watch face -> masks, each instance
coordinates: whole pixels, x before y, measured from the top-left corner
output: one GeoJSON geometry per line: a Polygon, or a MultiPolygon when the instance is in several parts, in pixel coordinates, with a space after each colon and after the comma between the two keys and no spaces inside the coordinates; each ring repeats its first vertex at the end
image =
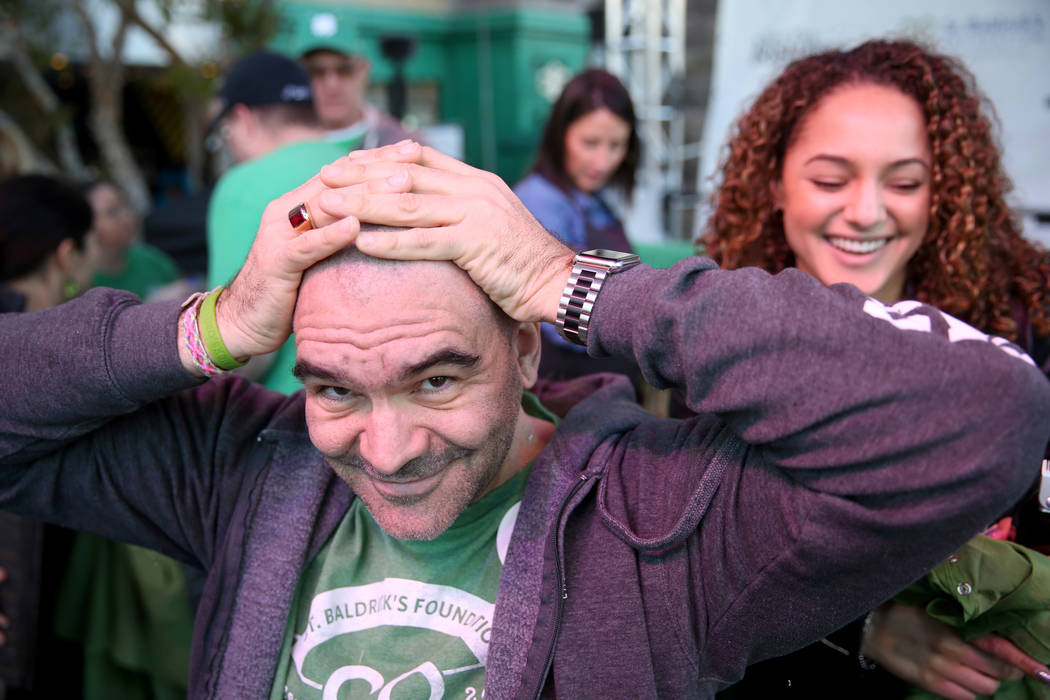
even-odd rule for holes
{"type": "Polygon", "coordinates": [[[581,252],[576,256],[579,262],[593,265],[608,269],[611,273],[639,263],[641,259],[635,254],[603,249],[594,249],[581,252]]]}

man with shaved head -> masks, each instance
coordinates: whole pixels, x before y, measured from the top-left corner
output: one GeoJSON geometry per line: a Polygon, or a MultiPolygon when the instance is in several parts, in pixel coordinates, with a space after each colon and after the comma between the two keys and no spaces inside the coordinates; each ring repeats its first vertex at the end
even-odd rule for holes
{"type": "Polygon", "coordinates": [[[100,290],[50,311],[0,318],[7,374],[0,415],[0,507],[152,547],[210,572],[197,620],[190,681],[191,698],[484,697],[708,697],[740,678],[747,664],[809,643],[892,595],[944,558],[1024,493],[1035,473],[1050,425],[1050,387],[1023,353],[916,302],[888,308],[845,285],[828,288],[798,272],[723,271],[701,257],[658,271],[614,251],[572,252],[540,227],[500,179],[408,142],[343,158],[268,207],[246,263],[229,287],[176,304],[144,304],[119,292],[100,290]],[[540,322],[552,323],[591,354],[631,358],[654,387],[679,387],[696,416],[687,420],[656,419],[637,406],[629,380],[609,374],[536,388],[540,322]],[[294,329],[301,391],[285,397],[225,372],[279,346],[294,329]],[[361,231],[360,220],[392,227],[361,231]]]}
{"type": "Polygon", "coordinates": [[[349,249],[312,268],[304,278],[295,315],[298,357],[295,373],[308,392],[306,418],[312,441],[338,475],[347,482],[385,532],[400,539],[431,540],[447,530],[466,507],[510,478],[537,453],[535,434],[549,432],[550,423],[526,414],[521,404],[523,389],[535,382],[539,356],[536,324],[516,324],[484,295],[461,269],[448,262],[397,262],[375,259],[349,249]],[[346,317],[345,309],[385,308],[384,314],[346,317]],[[437,410],[402,411],[402,407],[414,404],[437,410]]]}

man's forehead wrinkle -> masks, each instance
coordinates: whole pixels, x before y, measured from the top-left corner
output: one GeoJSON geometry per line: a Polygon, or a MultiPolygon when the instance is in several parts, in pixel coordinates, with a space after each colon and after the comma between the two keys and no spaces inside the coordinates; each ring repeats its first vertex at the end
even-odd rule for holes
{"type": "Polygon", "coordinates": [[[313,342],[350,345],[361,350],[368,350],[400,340],[408,340],[446,333],[452,333],[461,337],[465,336],[462,324],[453,318],[441,318],[434,314],[421,310],[416,318],[399,318],[393,323],[383,318],[370,319],[359,316],[347,318],[345,325],[317,327],[309,325],[310,317],[304,317],[302,325],[297,330],[297,338],[313,342]]]}
{"type": "MultiPolygon", "coordinates": [[[[422,313],[469,309],[472,315],[478,316],[487,311],[487,300],[483,294],[458,267],[453,271],[456,276],[463,274],[463,280],[456,279],[442,270],[442,265],[435,263],[428,268],[421,264],[430,262],[375,266],[358,260],[334,267],[331,272],[334,278],[334,285],[357,309],[376,314],[378,318],[388,321],[389,299],[397,293],[406,290],[419,290],[413,296],[414,307],[422,313]]],[[[411,311],[413,307],[406,308],[403,304],[396,312],[411,311]]]]}
{"type": "Polygon", "coordinates": [[[459,304],[471,299],[481,302],[487,298],[470,278],[468,273],[449,261],[416,260],[412,261],[384,260],[366,257],[352,256],[336,263],[333,267],[341,284],[349,291],[370,298],[392,285],[423,284],[435,291],[434,297],[453,297],[459,304]]]}
{"type": "Polygon", "coordinates": [[[498,329],[493,323],[495,317],[489,301],[464,272],[450,263],[384,261],[366,260],[345,255],[341,258],[329,259],[327,266],[316,266],[304,282],[295,320],[294,329],[298,343],[314,342],[331,346],[345,343],[350,351],[372,351],[388,343],[395,349],[398,341],[423,343],[430,348],[454,345],[467,352],[478,353],[487,346],[498,329]]]}
{"type": "Polygon", "coordinates": [[[474,283],[466,272],[450,261],[431,261],[425,260],[403,261],[375,258],[365,255],[351,245],[309,268],[304,277],[304,283],[317,276],[327,277],[328,285],[360,305],[383,304],[388,296],[407,289],[419,290],[415,295],[417,303],[431,302],[438,308],[455,308],[462,310],[466,307],[478,318],[493,314],[493,306],[486,295],[474,283]]]}

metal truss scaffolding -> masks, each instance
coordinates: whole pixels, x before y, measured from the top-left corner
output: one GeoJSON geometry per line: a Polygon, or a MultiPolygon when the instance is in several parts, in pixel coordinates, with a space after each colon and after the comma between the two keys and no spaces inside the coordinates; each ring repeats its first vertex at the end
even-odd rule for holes
{"type": "MultiPolygon", "coordinates": [[[[683,183],[685,121],[680,107],[686,62],[686,0],[605,0],[605,61],[607,69],[621,78],[631,95],[639,122],[639,131],[643,147],[643,161],[639,172],[636,210],[640,207],[649,213],[643,217],[663,229],[663,237],[681,238],[685,235],[681,207],[677,204],[683,183]]],[[[638,230],[629,233],[640,236],[655,233],[638,230]]]]}

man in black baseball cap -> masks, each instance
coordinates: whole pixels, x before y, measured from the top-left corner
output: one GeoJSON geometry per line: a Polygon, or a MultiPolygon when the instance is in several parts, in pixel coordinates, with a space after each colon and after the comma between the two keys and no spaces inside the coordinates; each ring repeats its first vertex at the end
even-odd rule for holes
{"type": "MultiPolygon", "coordinates": [[[[218,181],[210,200],[207,220],[208,264],[207,278],[209,287],[228,282],[242,265],[258,228],[263,210],[269,201],[296,187],[319,171],[322,166],[347,154],[348,144],[328,141],[315,112],[309,76],[297,62],[278,53],[259,51],[243,56],[231,68],[217,96],[213,127],[238,164],[226,171],[218,181]]],[[[249,376],[276,390],[292,392],[300,385],[291,373],[295,357],[293,341],[272,355],[256,360],[244,370],[249,376]]]]}
{"type": "Polygon", "coordinates": [[[233,65],[217,95],[217,112],[211,125],[216,128],[238,162],[258,157],[268,152],[281,143],[306,138],[316,138],[321,135],[308,75],[296,62],[282,55],[267,51],[258,51],[242,57],[233,65]]]}

